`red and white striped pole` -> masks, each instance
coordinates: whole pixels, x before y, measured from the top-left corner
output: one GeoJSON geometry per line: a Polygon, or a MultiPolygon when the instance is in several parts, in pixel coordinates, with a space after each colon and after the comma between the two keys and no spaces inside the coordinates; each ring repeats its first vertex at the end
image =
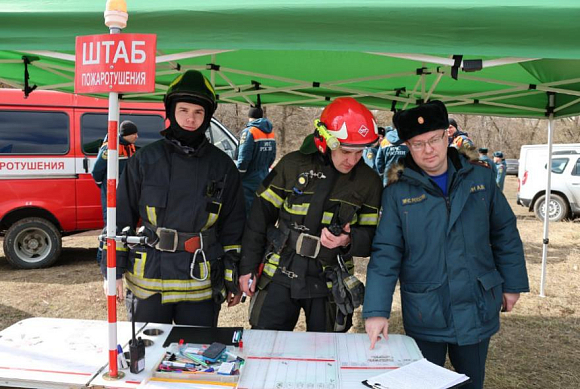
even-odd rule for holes
{"type": "MultiPolygon", "coordinates": [[[[117,357],[117,351],[116,280],[116,194],[118,171],[118,131],[120,111],[118,93],[110,91],[109,96],[108,127],[108,149],[107,172],[107,224],[106,228],[107,242],[107,295],[108,317],[108,334],[109,366],[108,379],[119,379],[125,374],[118,372],[117,357]]],[[[110,30],[110,34],[118,34],[126,25],[128,17],[125,0],[108,0],[106,5],[105,18],[105,24],[110,30]]]]}

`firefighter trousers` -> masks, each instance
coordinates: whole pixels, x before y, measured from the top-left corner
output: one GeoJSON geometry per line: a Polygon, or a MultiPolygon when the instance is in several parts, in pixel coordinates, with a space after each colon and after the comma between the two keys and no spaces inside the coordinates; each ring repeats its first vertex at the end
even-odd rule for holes
{"type": "Polygon", "coordinates": [[[131,302],[134,298],[135,310],[135,320],[138,322],[150,322],[168,324],[175,324],[199,326],[212,327],[217,327],[219,313],[221,306],[217,304],[212,300],[197,302],[184,301],[175,303],[161,303],[161,294],[157,293],[145,299],[140,299],[134,296],[130,290],[127,290],[126,301],[126,306],[128,314],[128,319],[132,320],[132,313],[131,302]]]}
{"type": "Polygon", "coordinates": [[[328,297],[297,299],[292,298],[290,288],[281,284],[274,282],[270,282],[263,290],[259,290],[252,300],[252,304],[250,308],[250,323],[254,329],[278,330],[290,331],[294,330],[299,318],[301,309],[304,310],[306,322],[306,330],[313,332],[332,332],[335,316],[336,305],[330,303],[328,297]]]}

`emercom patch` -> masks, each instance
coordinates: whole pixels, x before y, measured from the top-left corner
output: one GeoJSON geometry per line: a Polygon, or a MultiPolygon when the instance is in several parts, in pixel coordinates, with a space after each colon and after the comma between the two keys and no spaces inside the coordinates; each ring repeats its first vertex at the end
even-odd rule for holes
{"type": "Polygon", "coordinates": [[[472,186],[471,185],[470,192],[473,193],[481,191],[484,191],[486,189],[484,184],[481,184],[472,186]]]}
{"type": "Polygon", "coordinates": [[[401,201],[403,206],[404,205],[409,205],[416,204],[422,202],[426,200],[426,194],[422,194],[421,196],[409,198],[403,198],[401,201]]]}

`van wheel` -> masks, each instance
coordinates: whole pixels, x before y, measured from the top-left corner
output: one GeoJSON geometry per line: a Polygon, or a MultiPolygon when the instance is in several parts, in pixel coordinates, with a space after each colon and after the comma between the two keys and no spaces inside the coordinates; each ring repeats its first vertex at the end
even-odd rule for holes
{"type": "Polygon", "coordinates": [[[61,252],[62,243],[60,233],[51,222],[41,218],[32,217],[23,219],[13,224],[6,232],[3,246],[6,257],[10,264],[17,268],[28,269],[47,267],[53,264],[58,258],[61,252]]]}
{"type": "MultiPolygon", "coordinates": [[[[568,202],[559,195],[555,194],[551,194],[550,199],[549,212],[548,210],[549,217],[549,221],[555,222],[560,221],[564,219],[568,216],[569,211],[568,202]]],[[[534,211],[537,218],[543,221],[545,214],[545,194],[537,199],[534,205],[534,211]]]]}

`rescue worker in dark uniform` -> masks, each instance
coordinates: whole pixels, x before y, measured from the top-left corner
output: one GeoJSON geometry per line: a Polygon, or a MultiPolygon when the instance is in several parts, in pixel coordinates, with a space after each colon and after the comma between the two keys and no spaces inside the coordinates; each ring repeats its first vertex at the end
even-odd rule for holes
{"type": "MultiPolygon", "coordinates": [[[[128,160],[136,152],[135,143],[138,138],[138,128],[131,120],[124,120],[119,126],[118,165],[119,177],[122,173],[128,160]]],[[[103,219],[105,226],[107,221],[107,184],[106,186],[107,174],[108,144],[108,138],[106,136],[99,150],[99,152],[91,173],[96,185],[100,188],[103,219]]],[[[100,241],[97,253],[97,264],[101,264],[104,242],[100,241]]]]}
{"type": "Polygon", "coordinates": [[[120,231],[127,226],[134,230],[140,220],[143,227],[142,234],[148,237],[147,245],[136,245],[128,249],[117,246],[117,295],[122,296],[122,274],[136,302],[135,321],[210,326],[216,326],[221,303],[227,299],[229,305],[236,305],[241,295],[237,287],[237,268],[245,217],[244,201],[238,170],[231,159],[207,140],[205,133],[217,106],[214,88],[199,71],[189,70],[176,78],[170,85],[164,100],[169,127],[160,133],[165,137],[141,149],[130,160],[120,180],[117,195],[117,226],[120,231]]]}
{"type": "Polygon", "coordinates": [[[474,142],[469,137],[468,133],[460,130],[456,120],[452,118],[448,118],[449,124],[447,132],[448,138],[448,143],[449,147],[453,147],[457,149],[474,150],[475,148],[474,142]]]}
{"type": "Polygon", "coordinates": [[[239,154],[236,164],[241,174],[245,200],[246,212],[249,213],[255,193],[263,179],[267,176],[276,156],[276,143],[271,121],[263,117],[263,111],[261,107],[251,107],[248,112],[249,122],[240,134],[240,141],[239,154]]]}
{"type": "Polygon", "coordinates": [[[497,168],[495,164],[488,155],[488,149],[483,147],[478,149],[479,156],[479,160],[483,162],[492,170],[495,176],[497,175],[497,168]]]}
{"type": "Polygon", "coordinates": [[[388,172],[390,166],[400,158],[404,157],[408,152],[408,148],[400,140],[396,130],[389,126],[386,130],[385,138],[381,142],[380,147],[376,159],[376,167],[379,174],[383,179],[383,185],[386,186],[388,182],[387,172],[388,172]]]}
{"type": "Polygon", "coordinates": [[[504,156],[502,151],[495,151],[493,154],[493,159],[496,169],[497,173],[496,180],[498,186],[503,193],[506,174],[507,174],[507,165],[505,161],[504,156]]]}
{"type": "Polygon", "coordinates": [[[372,238],[377,224],[382,187],[379,176],[362,161],[363,148],[378,142],[378,132],[372,112],[352,98],[337,98],[324,109],[314,134],[308,136],[299,150],[285,155],[266,178],[257,192],[246,227],[240,267],[240,287],[245,294],[253,296],[250,308],[250,323],[254,329],[293,330],[299,317],[300,310],[305,309],[307,331],[347,331],[352,324],[352,310],[362,303],[361,283],[353,275],[353,256],[369,256],[372,238]]]}

